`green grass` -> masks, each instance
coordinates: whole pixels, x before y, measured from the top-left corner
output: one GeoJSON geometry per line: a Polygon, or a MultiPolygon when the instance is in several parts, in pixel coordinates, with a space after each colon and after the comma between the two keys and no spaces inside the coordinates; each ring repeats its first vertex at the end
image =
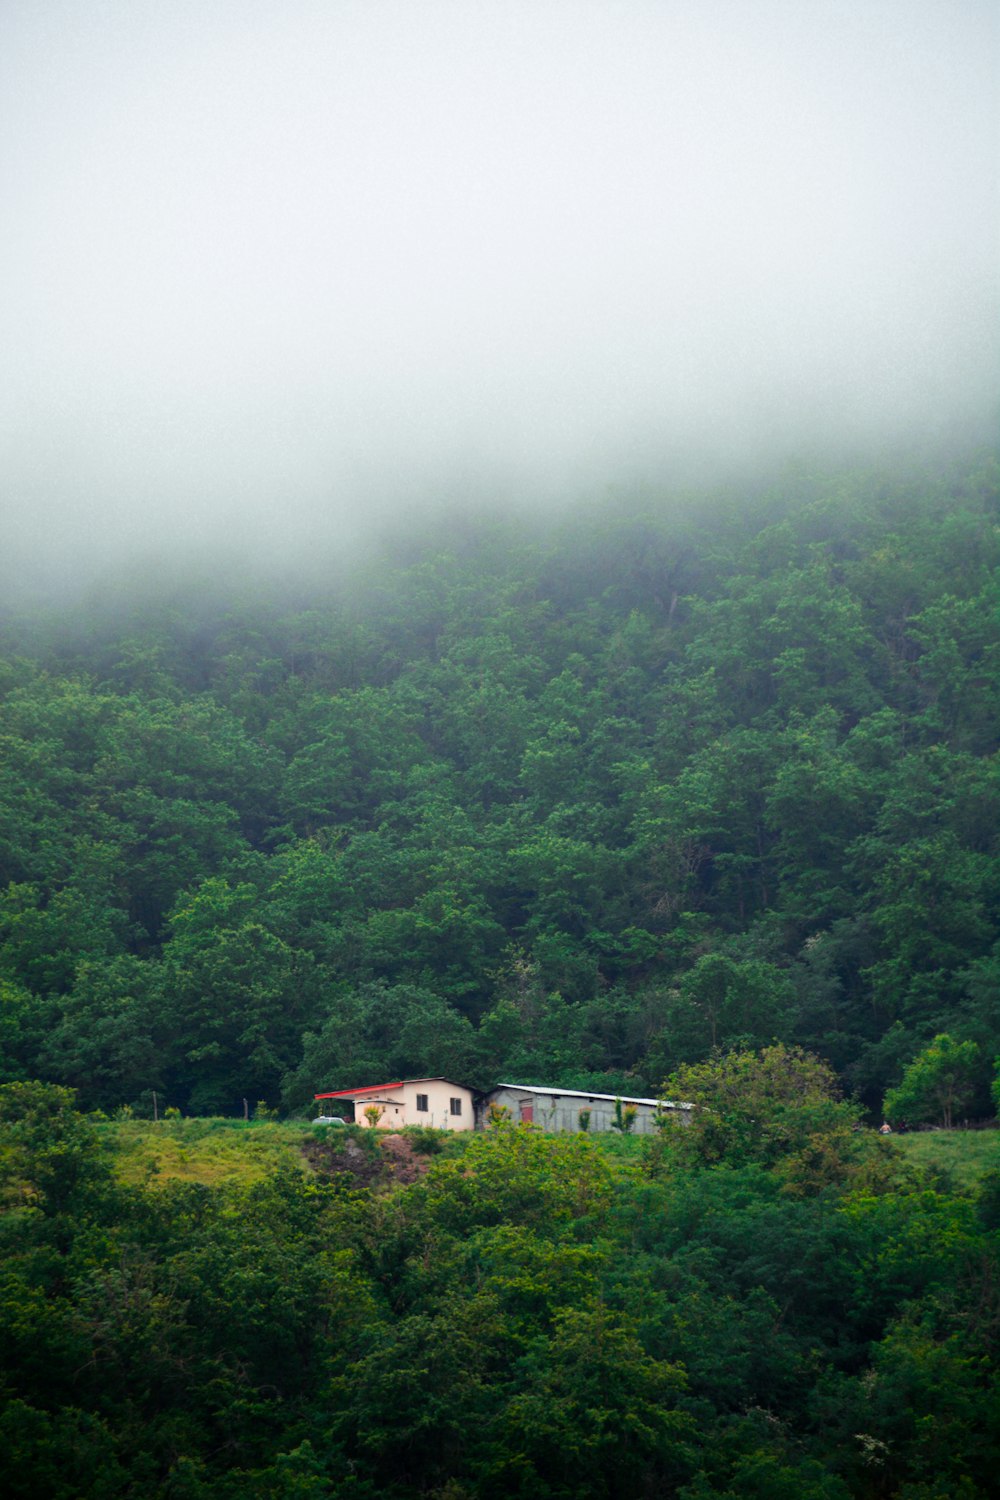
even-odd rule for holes
{"type": "MultiPolygon", "coordinates": [[[[326,1137],[338,1142],[347,1132],[312,1125],[310,1121],[245,1121],[219,1117],[170,1119],[155,1124],[147,1120],[115,1120],[98,1122],[96,1127],[122,1181],[128,1184],[186,1182],[208,1185],[251,1185],[282,1166],[310,1172],[301,1147],[309,1139],[326,1137]]],[[[972,1189],[987,1170],[1000,1169],[1000,1131],[939,1130],[892,1136],[906,1160],[938,1176],[944,1183],[961,1191],[972,1189]]],[[[610,1132],[590,1136],[600,1150],[614,1159],[636,1160],[646,1153],[648,1138],[610,1132]]],[[[430,1159],[462,1155],[473,1138],[472,1133],[432,1132],[442,1137],[430,1159]]]]}
{"type": "MultiPolygon", "coordinates": [[[[249,1121],[220,1117],[170,1118],[154,1124],[151,1120],[119,1119],[95,1122],[105,1149],[110,1153],[118,1178],[127,1185],[179,1182],[197,1183],[209,1186],[253,1184],[284,1165],[308,1172],[312,1170],[301,1149],[308,1140],[325,1141],[338,1151],[350,1137],[378,1156],[377,1138],[384,1133],[315,1125],[310,1121],[249,1121]]],[[[418,1154],[428,1153],[429,1157],[461,1155],[473,1133],[411,1130],[402,1132],[413,1137],[418,1154]]]]}
{"type": "Polygon", "coordinates": [[[993,1130],[971,1131],[941,1129],[896,1135],[891,1138],[910,1162],[941,1175],[959,1190],[971,1190],[986,1171],[1000,1169],[1000,1131],[993,1130]]]}
{"type": "Polygon", "coordinates": [[[140,1120],[117,1120],[98,1123],[97,1128],[107,1150],[111,1153],[117,1175],[126,1184],[184,1181],[208,1185],[235,1184],[247,1185],[260,1180],[283,1165],[308,1171],[300,1146],[312,1133],[308,1122],[253,1122],[211,1117],[187,1119],[170,1119],[156,1123],[140,1120]]]}

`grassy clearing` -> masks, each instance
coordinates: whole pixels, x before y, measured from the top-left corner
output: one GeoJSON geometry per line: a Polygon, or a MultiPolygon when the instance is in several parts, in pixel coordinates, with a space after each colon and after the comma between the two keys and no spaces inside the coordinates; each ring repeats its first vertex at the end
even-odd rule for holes
{"type": "MultiPolygon", "coordinates": [[[[198,1117],[153,1121],[136,1119],[101,1121],[96,1127],[107,1150],[111,1154],[118,1177],[126,1184],[186,1182],[212,1186],[253,1184],[282,1166],[309,1172],[312,1168],[302,1149],[308,1142],[324,1143],[336,1156],[351,1138],[364,1150],[379,1156],[377,1141],[384,1133],[315,1125],[310,1121],[245,1121],[221,1117],[198,1117]]],[[[404,1132],[419,1155],[459,1156],[468,1144],[470,1133],[413,1129],[404,1132]]]]}
{"type": "Polygon", "coordinates": [[[911,1162],[941,1176],[958,1190],[968,1190],[974,1187],[986,1171],[1000,1169],[1000,1131],[992,1130],[970,1131],[942,1129],[895,1135],[892,1139],[911,1162]]]}
{"type": "Polygon", "coordinates": [[[246,1122],[222,1118],[168,1119],[160,1122],[129,1120],[102,1122],[97,1127],[121,1180],[128,1184],[180,1181],[215,1186],[223,1184],[252,1184],[284,1165],[308,1171],[300,1146],[312,1133],[307,1123],[246,1122]]]}

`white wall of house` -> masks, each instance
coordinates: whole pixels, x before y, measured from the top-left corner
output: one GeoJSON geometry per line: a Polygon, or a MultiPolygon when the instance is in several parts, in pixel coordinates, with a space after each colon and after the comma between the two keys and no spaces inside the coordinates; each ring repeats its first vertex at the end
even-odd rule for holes
{"type": "Polygon", "coordinates": [[[430,1079],[407,1081],[403,1086],[406,1103],[406,1123],[410,1125],[428,1125],[438,1129],[471,1130],[475,1125],[474,1098],[472,1090],[447,1080],[430,1079]]]}
{"type": "Polygon", "coordinates": [[[476,1125],[473,1090],[445,1079],[404,1080],[396,1086],[339,1093],[337,1097],[344,1102],[354,1103],[355,1123],[364,1128],[395,1129],[405,1126],[426,1125],[439,1129],[472,1130],[476,1125]],[[381,1114],[373,1122],[366,1117],[365,1110],[370,1107],[381,1109],[381,1114]]]}
{"type": "Polygon", "coordinates": [[[370,1128],[373,1124],[376,1128],[387,1129],[399,1128],[407,1123],[402,1088],[391,1091],[381,1091],[377,1094],[369,1093],[361,1094],[354,1099],[355,1121],[360,1127],[370,1128]],[[382,1114],[373,1122],[366,1117],[364,1110],[369,1107],[381,1109],[382,1114]]]}

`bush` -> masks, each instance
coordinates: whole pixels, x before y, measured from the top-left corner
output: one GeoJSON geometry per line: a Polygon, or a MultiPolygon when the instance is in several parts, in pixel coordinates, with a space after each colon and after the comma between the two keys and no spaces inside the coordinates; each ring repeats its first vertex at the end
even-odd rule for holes
{"type": "Polygon", "coordinates": [[[447,1133],[429,1126],[418,1126],[406,1126],[402,1133],[410,1142],[414,1151],[424,1155],[436,1155],[442,1152],[444,1144],[443,1138],[447,1133]]]}

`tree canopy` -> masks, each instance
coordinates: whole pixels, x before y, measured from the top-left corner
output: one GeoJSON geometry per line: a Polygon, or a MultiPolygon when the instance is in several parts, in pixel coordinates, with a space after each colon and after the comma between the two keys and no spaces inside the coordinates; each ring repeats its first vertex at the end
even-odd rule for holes
{"type": "MultiPolygon", "coordinates": [[[[0,1282],[0,1473],[6,1494],[79,1500],[242,1500],[388,1500],[528,1496],[602,1500],[622,1490],[683,1500],[985,1498],[994,1493],[999,1440],[996,1359],[998,1256],[995,1183],[962,1194],[906,1165],[895,1145],[866,1130],[843,1152],[843,1112],[825,1065],[784,1048],[689,1066],[687,1078],[758,1143],[747,1155],[690,1152],[691,1131],[673,1128],[655,1137],[553,1135],[501,1121],[485,1134],[447,1137],[413,1182],[379,1177],[379,1132],[342,1130],[315,1172],[285,1164],[218,1187],[171,1178],[123,1182],[124,1145],[145,1137],[192,1149],[205,1120],[104,1123],[75,1114],[68,1091],[48,1085],[0,1085],[0,1221],[6,1254],[0,1282]]],[[[218,1121],[254,1161],[258,1125],[218,1121]]],[[[309,1127],[265,1126],[307,1139],[309,1127]]]]}
{"type": "Polygon", "coordinates": [[[351,580],[307,595],[265,580],[170,589],[137,602],[119,594],[5,615],[0,624],[0,1077],[73,1085],[86,1106],[144,1105],[154,1088],[181,1109],[238,1111],[245,1096],[298,1108],[315,1088],[350,1087],[362,1074],[457,1070],[473,1084],[516,1072],[525,1081],[648,1094],[673,1070],[733,1047],[797,1046],[819,1054],[873,1114],[913,1060],[942,1033],[978,1047],[963,1110],[988,1115],[992,1066],[1000,1050],[994,999],[1000,959],[997,465],[985,455],[949,470],[785,477],[766,492],[583,507],[546,526],[484,518],[458,527],[426,521],[357,561],[351,580]]]}

